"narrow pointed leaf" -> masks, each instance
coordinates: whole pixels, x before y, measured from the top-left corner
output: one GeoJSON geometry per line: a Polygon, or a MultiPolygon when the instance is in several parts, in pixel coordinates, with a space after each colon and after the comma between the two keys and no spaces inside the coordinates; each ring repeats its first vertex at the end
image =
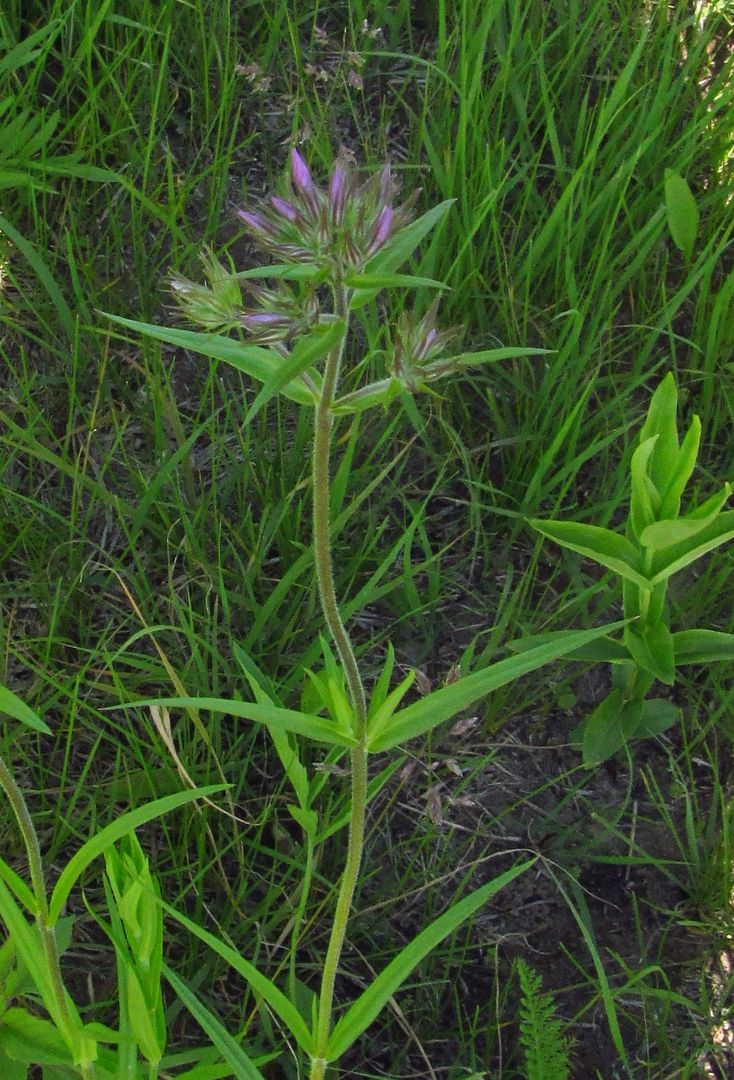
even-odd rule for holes
{"type": "Polygon", "coordinates": [[[310,281],[324,274],[323,268],[317,266],[305,264],[272,264],[257,267],[238,272],[235,276],[239,279],[249,280],[254,279],[266,279],[264,278],[303,281],[310,281]]]}
{"type": "MultiPolygon", "coordinates": [[[[240,342],[232,338],[182,329],[164,327],[128,319],[103,312],[106,317],[120,325],[151,338],[229,364],[257,381],[266,382],[273,378],[283,363],[283,357],[274,350],[240,342]]],[[[301,381],[293,381],[282,388],[282,393],[287,397],[302,404],[313,404],[313,396],[301,381]]],[[[320,386],[320,375],[315,371],[309,371],[312,381],[320,386]]]]}
{"type": "Polygon", "coordinates": [[[410,288],[424,287],[442,290],[447,290],[448,286],[441,282],[434,279],[412,275],[386,272],[381,273],[356,273],[347,276],[346,283],[349,288],[358,289],[374,289],[397,288],[401,287],[410,288]]]}
{"type": "Polygon", "coordinates": [[[663,493],[663,499],[659,517],[664,518],[672,518],[677,517],[680,507],[680,500],[695,467],[701,438],[701,425],[699,417],[694,415],[690,427],[683,440],[680,447],[675,468],[667,488],[663,493]]]}
{"type": "Polygon", "coordinates": [[[215,1015],[201,1003],[182,980],[164,964],[163,973],[177,995],[211,1040],[232,1070],[232,1076],[238,1080],[265,1080],[264,1076],[256,1067],[237,1041],[233,1038],[215,1015]]]}
{"type": "Polygon", "coordinates": [[[483,906],[489,899],[535,863],[534,857],[518,865],[494,879],[451,907],[424,930],[398,954],[353,1003],[337,1023],[330,1037],[326,1056],[329,1061],[337,1060],[374,1021],[388,1001],[411,974],[419,963],[451,933],[483,906]]]}
{"type": "Polygon", "coordinates": [[[630,516],[633,533],[638,539],[643,530],[654,521],[661,501],[660,496],[648,474],[648,464],[659,436],[656,435],[644,441],[635,451],[631,460],[631,497],[630,516]],[[659,505],[654,505],[655,500],[659,505]]]}
{"type": "Polygon", "coordinates": [[[628,539],[610,530],[596,526],[571,522],[535,520],[528,521],[531,526],[546,537],[593,560],[643,588],[649,588],[650,584],[641,572],[642,568],[640,555],[628,539]]]}
{"type": "Polygon", "coordinates": [[[642,545],[653,550],[662,551],[696,536],[714,522],[731,492],[730,484],[726,484],[723,489],[684,517],[657,521],[643,530],[640,539],[642,545]]]}
{"type": "MultiPolygon", "coordinates": [[[[613,663],[617,662],[628,662],[630,658],[629,652],[622,642],[614,640],[605,636],[564,655],[564,660],[613,663]]],[[[546,632],[517,639],[507,644],[506,648],[513,652],[525,652],[534,647],[561,639],[577,632],[570,630],[546,632]]]]}
{"type": "Polygon", "coordinates": [[[592,630],[571,632],[562,639],[538,646],[473,673],[428,695],[394,714],[386,728],[379,736],[367,741],[371,752],[386,750],[425,733],[451,718],[500,687],[573,651],[624,626],[625,620],[592,630]]]}
{"type": "Polygon", "coordinates": [[[21,878],[4,859],[0,858],[0,880],[3,880],[18,900],[22,903],[29,913],[35,917],[37,913],[37,906],[35,898],[32,892],[21,878]]]}
{"type": "Polygon", "coordinates": [[[368,720],[368,739],[373,739],[378,737],[391,718],[406,694],[415,681],[416,671],[412,669],[396,688],[390,693],[379,707],[374,711],[374,715],[368,720]]]}
{"type": "MultiPolygon", "coordinates": [[[[501,360],[544,355],[548,355],[553,351],[539,348],[511,347],[483,350],[467,353],[463,353],[448,357],[439,357],[435,362],[435,366],[441,368],[450,365],[457,370],[482,364],[496,362],[501,360]]],[[[432,366],[429,362],[424,369],[430,374],[432,366]]]]}
{"type": "Polygon", "coordinates": [[[235,700],[203,697],[174,697],[170,698],[148,699],[119,706],[123,708],[135,708],[153,705],[169,708],[193,708],[226,714],[290,731],[330,745],[351,747],[356,744],[356,740],[350,732],[337,729],[332,722],[302,712],[235,700]]]}
{"type": "Polygon", "coordinates": [[[679,452],[677,430],[677,389],[673,373],[669,372],[659,384],[652,396],[645,421],[639,435],[640,443],[655,435],[659,436],[650,462],[649,473],[658,491],[664,491],[676,468],[679,452]]]}
{"type": "Polygon", "coordinates": [[[673,645],[676,665],[684,665],[698,663],[707,663],[715,661],[734,661],[734,634],[704,629],[693,629],[679,632],[673,634],[673,645]]]}
{"type": "Polygon", "coordinates": [[[306,1053],[311,1053],[313,1042],[312,1036],[297,1009],[274,983],[259,971],[235,950],[163,901],[158,900],[164,910],[191,933],[215,952],[246,980],[256,994],[263,998],[290,1031],[306,1053]]]}
{"type": "Polygon", "coordinates": [[[151,802],[121,816],[90,838],[71,858],[59,876],[49,904],[49,925],[53,927],[61,915],[65,903],[76,882],[87,867],[110,846],[142,825],[195,800],[225,790],[228,785],[218,784],[176,793],[151,802]]]}
{"type": "Polygon", "coordinates": [[[0,713],[5,713],[29,727],[41,733],[49,735],[53,733],[45,723],[23,700],[5,686],[0,685],[0,713]]]}
{"type": "Polygon", "coordinates": [[[692,538],[656,554],[653,561],[653,575],[650,582],[653,586],[668,579],[677,572],[722,544],[734,538],[734,510],[722,511],[712,524],[692,538]]]}
{"type": "MultiPolygon", "coordinates": [[[[442,219],[456,200],[450,199],[439,204],[414,221],[399,230],[369,262],[364,270],[364,274],[382,274],[394,271],[412,255],[422,240],[442,219]]],[[[379,290],[374,288],[362,288],[355,291],[351,300],[350,307],[354,310],[371,301],[379,290]]]]}

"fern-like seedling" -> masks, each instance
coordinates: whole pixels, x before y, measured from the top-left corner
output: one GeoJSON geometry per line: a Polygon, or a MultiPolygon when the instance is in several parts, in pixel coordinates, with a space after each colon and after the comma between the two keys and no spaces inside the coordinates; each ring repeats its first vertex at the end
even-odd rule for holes
{"type": "Polygon", "coordinates": [[[556,1007],[552,993],[542,991],[541,975],[518,957],[516,964],[520,984],[521,998],[518,1012],[519,1040],[524,1053],[524,1080],[567,1080],[570,1076],[573,1041],[568,1035],[564,1021],[556,1015],[556,1007]]]}

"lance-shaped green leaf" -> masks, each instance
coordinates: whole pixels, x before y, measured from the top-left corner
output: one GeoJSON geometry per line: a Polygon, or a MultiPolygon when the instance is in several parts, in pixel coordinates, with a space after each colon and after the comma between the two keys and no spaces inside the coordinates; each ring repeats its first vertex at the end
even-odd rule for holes
{"type": "Polygon", "coordinates": [[[330,1037],[326,1057],[328,1061],[336,1061],[373,1022],[393,995],[411,974],[419,963],[450,934],[484,905],[494,895],[535,863],[534,857],[518,865],[497,877],[448,909],[424,930],[398,954],[352,1004],[335,1026],[330,1037]]]}
{"type": "Polygon", "coordinates": [[[303,712],[236,700],[204,697],[173,697],[150,699],[121,705],[120,708],[131,708],[146,707],[152,705],[169,708],[194,708],[238,717],[293,732],[330,745],[349,747],[356,745],[356,740],[351,731],[337,728],[334,724],[317,716],[313,716],[303,712]]]}
{"type": "Polygon", "coordinates": [[[312,365],[326,355],[342,339],[345,329],[345,321],[337,319],[333,322],[315,329],[307,336],[298,341],[287,359],[282,358],[280,365],[259,391],[244,420],[245,425],[250,423],[267,402],[279,392],[285,393],[286,389],[301,374],[311,369],[312,365]]]}
{"type": "Polygon", "coordinates": [[[528,522],[534,529],[550,539],[599,563],[642,588],[646,589],[650,588],[650,583],[642,572],[641,556],[629,540],[610,530],[601,527],[573,522],[533,519],[528,522]]]}
{"type": "Polygon", "coordinates": [[[74,1002],[64,990],[66,1014],[59,1007],[39,926],[29,924],[4,883],[0,880],[0,916],[16,949],[19,958],[32,978],[44,1006],[62,1035],[76,1065],[93,1062],[97,1055],[96,1042],[85,1031],[74,1002]]]}
{"type": "Polygon", "coordinates": [[[423,287],[447,290],[448,286],[441,282],[434,279],[419,276],[387,272],[368,273],[352,273],[346,277],[346,285],[353,289],[372,289],[379,290],[387,288],[414,288],[423,287]]]}
{"type": "Polygon", "coordinates": [[[673,634],[673,646],[676,665],[682,665],[720,661],[734,661],[734,634],[704,629],[693,629],[679,632],[673,634]]]}
{"type": "MultiPolygon", "coordinates": [[[[243,977],[257,995],[261,996],[274,1012],[291,1032],[305,1053],[311,1053],[313,1046],[313,1038],[296,1007],[275,984],[250,963],[235,950],[163,901],[159,901],[165,911],[191,933],[215,952],[243,977]]],[[[169,971],[165,975],[169,979],[169,971]]]]}
{"type": "MultiPolygon", "coordinates": [[[[439,204],[414,221],[399,230],[369,262],[364,269],[364,274],[382,274],[395,271],[410,257],[427,234],[441,221],[456,199],[449,199],[439,204]]],[[[363,306],[372,300],[379,290],[375,288],[360,288],[354,292],[350,304],[352,311],[363,306]]]]}
{"type": "Polygon", "coordinates": [[[367,729],[368,741],[377,739],[389,723],[397,708],[415,680],[416,672],[412,669],[401,682],[373,711],[371,707],[367,729]]]}
{"type": "Polygon", "coordinates": [[[195,800],[225,790],[229,785],[217,784],[177,793],[159,799],[126,813],[102,829],[82,845],[69,861],[59,876],[49,904],[49,926],[53,926],[61,915],[65,903],[75,883],[87,867],[110,846],[145,823],[195,800]]]}
{"type": "Polygon", "coordinates": [[[625,620],[595,630],[570,632],[565,638],[547,643],[496,663],[462,678],[426,696],[420,700],[393,714],[387,726],[377,737],[367,739],[369,750],[373,752],[386,750],[425,733],[485,697],[490,693],[524,675],[624,626],[625,620]]]}
{"type": "Polygon", "coordinates": [[[631,461],[631,493],[630,520],[633,533],[638,540],[643,530],[655,520],[661,504],[661,497],[648,473],[649,461],[659,436],[655,435],[641,443],[633,454],[631,461]]]}
{"type": "Polygon", "coordinates": [[[414,374],[430,381],[448,374],[484,364],[510,359],[551,354],[552,350],[520,347],[505,347],[458,354],[453,356],[440,356],[434,361],[418,366],[414,369],[414,374]]]}
{"type": "Polygon", "coordinates": [[[246,280],[271,278],[276,279],[302,281],[312,281],[321,276],[325,281],[328,274],[328,269],[308,264],[271,264],[240,271],[234,274],[234,278],[246,280]]]}
{"type": "MultiPolygon", "coordinates": [[[[613,663],[630,662],[630,653],[623,643],[605,636],[586,645],[576,649],[564,656],[564,660],[613,663]]],[[[532,648],[558,640],[562,640],[569,635],[577,632],[570,630],[550,631],[517,639],[508,643],[505,648],[513,652],[525,652],[532,648]]]]}
{"type": "Polygon", "coordinates": [[[3,880],[19,901],[24,905],[28,912],[35,917],[38,910],[36,900],[32,892],[18,874],[0,856],[0,880],[3,880]]]}
{"type": "Polygon", "coordinates": [[[637,731],[642,717],[643,702],[639,700],[624,701],[621,690],[614,689],[589,717],[584,726],[583,737],[583,763],[588,767],[593,767],[608,759],[625,746],[637,731]]]}
{"type": "Polygon", "coordinates": [[[625,641],[631,655],[638,666],[651,673],[658,679],[668,685],[673,685],[675,680],[675,666],[672,636],[666,624],[661,622],[656,625],[639,630],[632,626],[625,628],[625,641]]]}
{"type": "Polygon", "coordinates": [[[50,735],[51,731],[45,723],[20,697],[4,686],[0,685],[0,713],[5,713],[29,727],[44,734],[50,735]]]}
{"type": "Polygon", "coordinates": [[[333,413],[344,415],[361,412],[376,406],[386,407],[406,392],[402,384],[398,379],[391,377],[370,384],[337,399],[333,406],[333,413]]]}
{"type": "Polygon", "coordinates": [[[665,205],[668,225],[672,239],[687,261],[691,261],[699,223],[699,211],[695,200],[685,179],[670,169],[665,169],[664,180],[665,205]]]}
{"type": "Polygon", "coordinates": [[[211,1040],[231,1069],[230,1075],[238,1080],[265,1080],[264,1076],[257,1068],[238,1042],[233,1038],[215,1015],[203,1005],[182,980],[170,969],[165,964],[163,970],[166,978],[177,995],[211,1040]]]}
{"type": "Polygon", "coordinates": [[[734,510],[722,511],[717,518],[694,537],[665,549],[654,556],[651,582],[653,586],[666,580],[685,567],[734,537],[734,510]]]}
{"type": "Polygon", "coordinates": [[[658,517],[663,518],[676,518],[680,508],[680,500],[695,467],[701,438],[701,425],[699,417],[694,415],[690,426],[681,444],[678,454],[676,465],[667,488],[663,493],[663,498],[658,517]]]}
{"type": "MultiPolygon", "coordinates": [[[[106,313],[101,313],[116,323],[153,339],[195,352],[206,357],[224,362],[260,382],[268,382],[275,377],[283,362],[283,357],[275,350],[242,343],[232,338],[182,329],[164,327],[132,320],[106,313]]],[[[285,396],[302,404],[314,404],[314,396],[302,381],[294,380],[280,390],[285,396]]],[[[307,372],[311,380],[318,389],[321,385],[321,375],[312,369],[307,372]]]]}
{"type": "Polygon", "coordinates": [[[666,488],[674,472],[678,461],[677,410],[677,390],[674,375],[670,371],[657,387],[651,399],[647,415],[639,436],[640,444],[655,435],[659,436],[649,466],[649,472],[657,490],[662,493],[666,488]]]}
{"type": "Polygon", "coordinates": [[[701,533],[715,521],[731,492],[731,485],[725,484],[722,490],[711,497],[698,507],[683,517],[658,521],[643,529],[640,540],[644,547],[657,551],[661,551],[688,540],[701,533]]]}

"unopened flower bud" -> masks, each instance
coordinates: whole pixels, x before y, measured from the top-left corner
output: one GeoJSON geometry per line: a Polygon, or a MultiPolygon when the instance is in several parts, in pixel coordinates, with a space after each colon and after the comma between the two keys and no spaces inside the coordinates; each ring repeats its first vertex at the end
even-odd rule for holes
{"type": "Polygon", "coordinates": [[[245,225],[252,231],[259,235],[270,237],[275,236],[275,231],[271,223],[261,215],[250,211],[237,209],[236,214],[245,225]]]}
{"type": "Polygon", "coordinates": [[[330,182],[329,189],[329,201],[332,221],[335,225],[339,225],[343,222],[346,193],[346,174],[344,168],[337,162],[334,168],[330,182]]]}
{"type": "Polygon", "coordinates": [[[397,186],[392,177],[390,161],[388,161],[383,168],[380,174],[378,185],[378,190],[379,200],[381,204],[386,204],[397,191],[397,186]]]}
{"type": "Polygon", "coordinates": [[[431,347],[434,343],[438,335],[438,332],[435,327],[427,332],[416,348],[414,355],[414,360],[421,360],[425,358],[429,352],[431,347]]]}
{"type": "Polygon", "coordinates": [[[277,213],[291,223],[297,223],[299,216],[298,211],[291,203],[277,196],[271,196],[270,203],[277,213]]]}
{"type": "Polygon", "coordinates": [[[293,183],[304,204],[314,217],[318,210],[318,203],[315,187],[309,169],[297,149],[293,147],[291,154],[291,167],[293,183]]]}
{"type": "Polygon", "coordinates": [[[290,319],[286,316],[282,314],[274,312],[260,312],[246,314],[242,316],[242,323],[248,329],[256,330],[263,327],[286,326],[290,324],[290,319]]]}
{"type": "Polygon", "coordinates": [[[384,244],[390,236],[393,216],[393,209],[389,206],[384,206],[381,210],[376,221],[370,241],[366,251],[367,256],[370,257],[376,253],[384,244]]]}

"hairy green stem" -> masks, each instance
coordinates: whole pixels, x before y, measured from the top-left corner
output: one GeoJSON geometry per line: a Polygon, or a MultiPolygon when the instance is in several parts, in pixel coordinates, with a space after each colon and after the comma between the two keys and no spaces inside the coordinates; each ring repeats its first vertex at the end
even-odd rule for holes
{"type": "MultiPolygon", "coordinates": [[[[341,880],[322,977],[314,1051],[311,1064],[310,1080],[323,1080],[328,1064],[326,1058],[332,1018],[335,982],[362,858],[367,794],[366,698],[353,647],[340,615],[333,574],[330,538],[330,452],[334,402],[346,337],[346,327],[342,341],[329,354],[325,367],[321,399],[316,409],[313,460],[313,535],[315,564],[320,600],[325,620],[334,640],[345,673],[355,719],[356,746],[351,749],[351,805],[346,862],[341,880]]],[[[345,289],[336,289],[336,315],[348,320],[348,297],[345,289]]]]}

